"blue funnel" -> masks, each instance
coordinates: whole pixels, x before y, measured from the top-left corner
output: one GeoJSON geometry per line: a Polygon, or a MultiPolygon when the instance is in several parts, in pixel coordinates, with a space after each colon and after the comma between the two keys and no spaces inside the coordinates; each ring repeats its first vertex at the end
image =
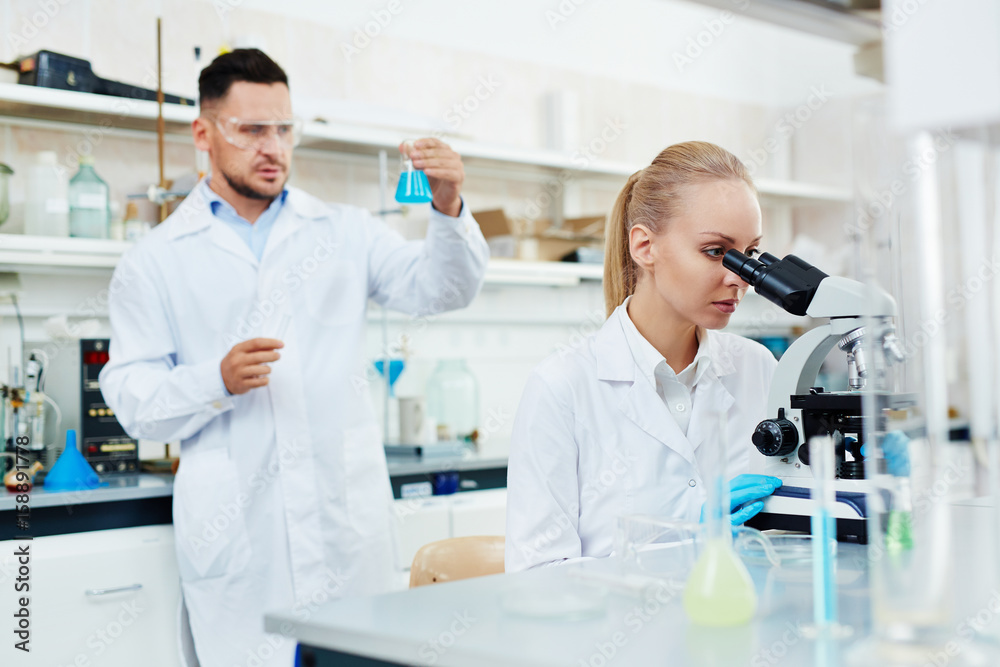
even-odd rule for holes
{"type": "Polygon", "coordinates": [[[102,485],[98,476],[77,448],[76,437],[76,430],[68,429],[66,435],[66,444],[64,450],[45,478],[44,487],[50,491],[71,491],[92,489],[102,485]]]}
{"type": "Polygon", "coordinates": [[[422,204],[431,202],[433,197],[427,176],[423,171],[413,169],[412,163],[408,158],[405,162],[406,169],[401,173],[396,192],[395,198],[398,203],[409,204],[422,204]]]}
{"type": "MultiPolygon", "coordinates": [[[[394,396],[393,387],[404,368],[404,360],[400,359],[391,359],[389,362],[389,380],[390,396],[394,396]]],[[[374,362],[374,366],[380,375],[384,376],[384,360],[380,359],[374,362]]]]}

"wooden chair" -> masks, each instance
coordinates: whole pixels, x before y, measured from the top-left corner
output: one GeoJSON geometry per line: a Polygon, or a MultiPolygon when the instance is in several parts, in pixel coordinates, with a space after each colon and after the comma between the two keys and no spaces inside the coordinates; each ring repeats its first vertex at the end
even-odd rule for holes
{"type": "Polygon", "coordinates": [[[442,540],[426,544],[415,554],[410,571],[410,588],[414,587],[500,573],[504,573],[504,545],[505,541],[503,536],[470,536],[442,540]]]}

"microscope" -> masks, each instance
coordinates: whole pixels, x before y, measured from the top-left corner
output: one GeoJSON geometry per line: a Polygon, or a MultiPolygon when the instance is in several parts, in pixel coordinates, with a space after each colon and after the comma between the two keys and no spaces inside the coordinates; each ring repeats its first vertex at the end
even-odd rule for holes
{"type": "Polygon", "coordinates": [[[864,415],[862,390],[871,371],[865,357],[865,336],[882,348],[886,362],[898,363],[904,360],[892,322],[897,304],[889,294],[850,279],[828,275],[792,254],[780,259],[766,252],[753,259],[733,249],[724,254],[723,264],[763,296],[793,315],[829,320],[798,338],[780,357],[768,395],[768,418],[759,423],[751,439],[757,451],[751,451],[750,472],[782,478],[783,486],[764,502],[764,509],[746,524],[757,529],[777,529],[808,532],[810,528],[812,475],[809,465],[809,439],[815,436],[832,436],[836,447],[836,517],[838,539],[854,539],[867,543],[866,494],[874,489],[865,478],[865,462],[862,450],[867,433],[885,434],[888,411],[904,410],[915,403],[914,395],[868,392],[877,407],[872,415],[864,415]],[[822,364],[836,345],[846,354],[849,390],[832,392],[814,385],[822,364]]]}

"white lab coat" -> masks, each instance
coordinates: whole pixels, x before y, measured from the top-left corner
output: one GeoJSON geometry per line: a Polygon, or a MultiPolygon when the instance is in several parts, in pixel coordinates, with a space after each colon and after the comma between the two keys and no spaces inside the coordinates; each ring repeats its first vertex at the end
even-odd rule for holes
{"type": "Polygon", "coordinates": [[[653,386],[643,376],[628,345],[621,321],[628,316],[624,305],[616,309],[601,329],[572,351],[562,350],[547,358],[529,377],[513,426],[508,472],[507,532],[505,561],[508,572],[580,558],[608,556],[613,552],[617,518],[628,514],[649,514],[697,522],[707,494],[699,460],[706,460],[709,412],[724,410],[728,417],[728,476],[748,472],[750,437],[758,422],[765,418],[767,393],[777,363],[765,347],[730,333],[707,331],[710,366],[696,385],[688,436],[684,435],[653,386]]]}
{"type": "Polygon", "coordinates": [[[103,395],[130,436],[164,441],[181,440],[181,464],[175,480],[173,513],[179,571],[201,667],[229,667],[236,664],[290,665],[293,642],[262,632],[265,611],[295,608],[304,620],[327,598],[382,592],[391,583],[394,545],[391,490],[380,436],[370,398],[363,352],[367,299],[410,314],[424,315],[467,306],[482,287],[489,249],[468,210],[456,219],[432,211],[426,240],[408,242],[364,210],[326,203],[291,187],[259,262],[234,231],[213,216],[198,188],[173,214],[124,256],[111,281],[109,307],[112,335],[110,362],[99,376],[103,395]],[[263,335],[279,336],[286,343],[265,387],[234,396],[226,394],[219,363],[236,342],[263,335]]]}

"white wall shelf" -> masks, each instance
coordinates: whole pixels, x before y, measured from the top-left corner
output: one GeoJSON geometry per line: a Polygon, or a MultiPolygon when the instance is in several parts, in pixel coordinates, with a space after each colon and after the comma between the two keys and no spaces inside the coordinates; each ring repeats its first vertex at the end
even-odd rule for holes
{"type": "Polygon", "coordinates": [[[123,252],[133,244],[127,242],[96,239],[33,236],[17,234],[0,234],[0,270],[6,271],[51,273],[57,270],[75,272],[79,270],[86,272],[99,271],[110,272],[116,265],[123,252]]]}
{"type": "Polygon", "coordinates": [[[828,2],[817,0],[755,0],[747,3],[744,10],[731,0],[691,0],[698,3],[736,14],[741,14],[755,19],[833,40],[859,46],[881,40],[881,26],[871,12],[862,13],[828,2]]]}
{"type": "MultiPolygon", "coordinates": [[[[0,234],[0,271],[28,273],[53,273],[59,271],[70,273],[111,272],[117,264],[123,252],[133,245],[129,242],[95,239],[51,237],[14,234],[0,234]]],[[[485,281],[489,284],[506,285],[566,286],[578,285],[582,281],[601,281],[604,268],[600,265],[563,262],[532,262],[495,258],[490,258],[485,281]]]]}
{"type": "MultiPolygon", "coordinates": [[[[98,127],[110,132],[155,132],[157,105],[153,102],[6,83],[0,85],[0,123],[16,121],[33,126],[44,126],[78,132],[81,127],[98,127]]],[[[583,164],[569,156],[558,152],[496,145],[447,137],[447,141],[472,165],[498,165],[542,172],[568,172],[577,177],[614,178],[623,179],[642,166],[616,162],[596,161],[583,164]]],[[[413,131],[333,122],[326,123],[310,122],[305,125],[301,148],[313,151],[335,152],[374,156],[381,150],[395,151],[401,138],[412,135],[413,131]]],[[[761,179],[756,183],[761,196],[776,203],[803,204],[837,204],[852,201],[850,190],[830,186],[775,180],[761,179]]],[[[197,108],[166,104],[164,110],[166,132],[178,139],[189,136],[191,123],[197,115],[197,108]]]]}

